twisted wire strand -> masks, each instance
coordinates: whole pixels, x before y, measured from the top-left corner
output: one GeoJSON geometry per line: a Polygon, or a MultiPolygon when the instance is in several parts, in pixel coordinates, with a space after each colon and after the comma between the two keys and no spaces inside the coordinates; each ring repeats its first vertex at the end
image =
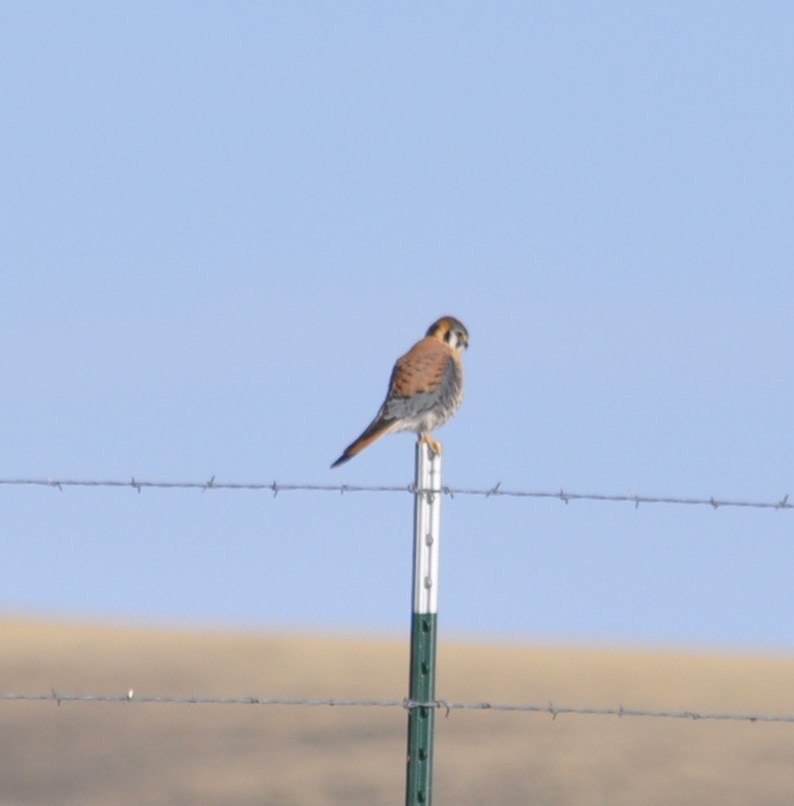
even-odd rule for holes
{"type": "Polygon", "coordinates": [[[369,493],[400,493],[414,495],[429,493],[440,493],[451,498],[458,496],[474,496],[488,498],[518,498],[559,500],[566,504],[579,501],[629,503],[637,508],[642,504],[694,506],[707,506],[716,509],[729,507],[774,510],[793,510],[794,506],[787,494],[779,499],[758,500],[709,497],[680,497],[664,495],[619,494],[578,492],[561,489],[557,491],[503,488],[500,482],[485,488],[443,486],[437,490],[424,490],[413,484],[401,485],[370,485],[332,484],[265,482],[220,482],[213,475],[208,481],[178,481],[137,479],[133,477],[127,480],[111,479],[0,478],[0,487],[49,487],[63,491],[68,488],[129,488],[139,493],[146,489],[168,490],[237,491],[271,492],[275,498],[280,493],[298,492],[369,493]]]}
{"type": "Polygon", "coordinates": [[[49,692],[0,692],[0,701],[42,701],[53,702],[60,706],[66,703],[122,703],[192,705],[238,705],[364,708],[399,708],[407,710],[425,708],[443,711],[448,716],[454,711],[512,712],[546,714],[555,719],[561,715],[575,715],[631,717],[764,723],[794,723],[794,715],[760,713],[704,712],[689,710],[676,710],[616,707],[572,706],[549,704],[447,701],[443,700],[423,701],[388,699],[268,697],[249,696],[157,695],[136,694],[133,689],[123,694],[74,694],[53,690],[49,692]]]}

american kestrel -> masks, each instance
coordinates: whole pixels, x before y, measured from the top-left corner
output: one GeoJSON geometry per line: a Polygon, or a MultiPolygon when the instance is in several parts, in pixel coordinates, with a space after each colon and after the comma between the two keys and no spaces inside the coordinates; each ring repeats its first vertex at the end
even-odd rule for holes
{"type": "Polygon", "coordinates": [[[461,352],[468,347],[468,331],[458,319],[446,315],[433,323],[422,340],[417,343],[395,363],[385,401],[371,423],[331,466],[336,467],[348,461],[381,436],[394,432],[413,431],[419,435],[419,442],[425,442],[433,453],[441,454],[441,445],[430,436],[430,431],[442,425],[456,413],[462,398],[462,373],[461,352]]]}

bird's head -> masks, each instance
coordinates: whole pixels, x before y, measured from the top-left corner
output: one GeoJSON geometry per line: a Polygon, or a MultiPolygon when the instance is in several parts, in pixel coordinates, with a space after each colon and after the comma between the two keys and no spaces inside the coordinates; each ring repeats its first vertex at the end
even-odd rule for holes
{"type": "Polygon", "coordinates": [[[450,316],[446,316],[439,319],[431,325],[426,334],[427,337],[432,337],[447,344],[454,349],[461,351],[468,348],[468,344],[469,336],[466,328],[457,318],[450,316]]]}

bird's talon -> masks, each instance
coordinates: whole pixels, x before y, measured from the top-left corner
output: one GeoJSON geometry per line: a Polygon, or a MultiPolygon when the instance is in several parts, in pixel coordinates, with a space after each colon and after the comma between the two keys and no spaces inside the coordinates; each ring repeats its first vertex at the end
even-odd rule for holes
{"type": "Polygon", "coordinates": [[[440,457],[442,453],[442,448],[441,443],[433,438],[428,434],[423,434],[417,442],[426,444],[431,454],[440,457]]]}

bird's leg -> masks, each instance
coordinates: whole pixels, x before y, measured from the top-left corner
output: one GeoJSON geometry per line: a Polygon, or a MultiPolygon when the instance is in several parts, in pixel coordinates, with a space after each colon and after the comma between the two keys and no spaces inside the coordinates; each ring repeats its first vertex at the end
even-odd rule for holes
{"type": "Polygon", "coordinates": [[[418,439],[418,444],[424,443],[427,445],[431,453],[437,456],[441,456],[442,452],[442,447],[440,442],[431,437],[429,432],[421,433],[418,439]]]}

